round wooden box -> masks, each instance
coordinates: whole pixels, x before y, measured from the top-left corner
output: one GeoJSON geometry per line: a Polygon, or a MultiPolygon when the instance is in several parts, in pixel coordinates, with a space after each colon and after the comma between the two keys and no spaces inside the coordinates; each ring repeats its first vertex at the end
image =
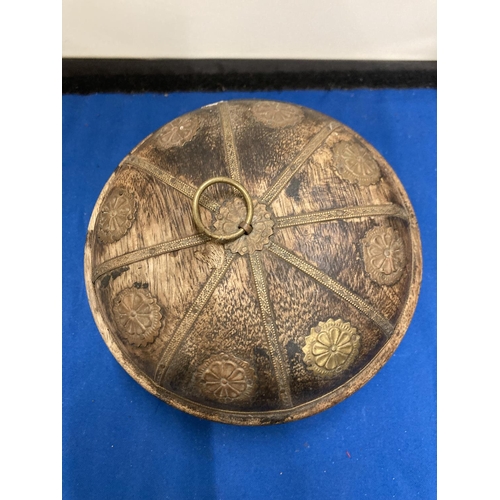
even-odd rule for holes
{"type": "Polygon", "coordinates": [[[397,176],[381,155],[359,135],[336,120],[307,108],[283,102],[243,100],[215,103],[173,120],[143,140],[120,164],[103,189],[91,217],[85,251],[85,278],[91,309],[103,339],[120,364],[148,391],[179,409],[206,419],[233,424],[258,425],[286,422],[306,417],[339,403],[371,379],[395,351],[408,327],[418,299],[422,270],[420,238],[416,218],[407,195],[397,176]]]}

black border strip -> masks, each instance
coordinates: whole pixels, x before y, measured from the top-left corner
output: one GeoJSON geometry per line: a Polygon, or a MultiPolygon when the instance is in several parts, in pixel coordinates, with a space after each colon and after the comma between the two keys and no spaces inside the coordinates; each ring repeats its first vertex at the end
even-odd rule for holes
{"type": "Polygon", "coordinates": [[[123,93],[189,91],[316,89],[389,88],[437,88],[437,61],[369,61],[305,60],[182,59],[84,59],[62,58],[62,90],[64,94],[87,94],[101,92],[119,92],[123,93]]]}

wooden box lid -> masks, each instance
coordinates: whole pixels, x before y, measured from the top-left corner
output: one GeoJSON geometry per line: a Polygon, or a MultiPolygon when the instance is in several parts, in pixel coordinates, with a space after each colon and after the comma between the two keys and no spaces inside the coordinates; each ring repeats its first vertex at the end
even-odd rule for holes
{"type": "Polygon", "coordinates": [[[241,100],[215,103],[175,119],[144,139],[120,164],[102,190],[91,217],[85,250],[85,278],[91,309],[103,339],[120,364],[145,389],[175,407],[197,416],[225,423],[255,425],[278,423],[306,417],[339,403],[371,379],[394,352],[407,329],[416,306],[421,280],[421,246],[416,218],[406,192],[392,169],[380,154],[358,134],[336,120],[308,108],[282,102],[241,100]]]}

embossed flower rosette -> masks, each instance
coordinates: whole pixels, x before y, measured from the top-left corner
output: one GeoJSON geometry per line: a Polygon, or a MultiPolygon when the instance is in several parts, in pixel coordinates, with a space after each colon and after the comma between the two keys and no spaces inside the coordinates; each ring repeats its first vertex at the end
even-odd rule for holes
{"type": "MultiPolygon", "coordinates": [[[[252,233],[245,235],[226,245],[233,253],[239,253],[240,255],[251,254],[258,250],[262,250],[264,246],[269,242],[269,238],[273,233],[274,222],[265,205],[257,203],[254,207],[254,215],[252,221],[252,233]]],[[[230,234],[236,232],[239,228],[239,224],[245,219],[246,209],[244,202],[241,198],[235,198],[222,205],[214,223],[217,234],[230,234]]]]}
{"type": "Polygon", "coordinates": [[[370,153],[364,146],[354,141],[347,142],[343,141],[337,144],[333,151],[335,166],[336,171],[341,178],[352,183],[357,183],[361,186],[368,186],[379,181],[381,174],[379,166],[370,153]]]}
{"type": "Polygon", "coordinates": [[[362,241],[363,249],[363,258],[366,271],[374,281],[382,285],[393,285],[400,279],[403,273],[406,261],[403,241],[396,231],[389,227],[383,227],[379,226],[368,231],[362,241]]]}
{"type": "Polygon", "coordinates": [[[116,242],[124,236],[131,227],[135,217],[136,205],[134,197],[132,193],[121,187],[116,187],[110,191],[102,207],[97,219],[96,227],[98,240],[106,244],[116,242]]]}
{"type": "Polygon", "coordinates": [[[225,403],[236,401],[242,401],[250,399],[255,389],[255,376],[254,371],[249,363],[233,355],[222,353],[207,359],[199,368],[196,374],[196,383],[200,391],[207,397],[213,400],[225,403]]]}
{"type": "Polygon", "coordinates": [[[193,115],[182,116],[165,125],[160,132],[158,141],[161,146],[166,148],[182,146],[194,137],[199,127],[199,121],[197,117],[193,115]]]}
{"type": "Polygon", "coordinates": [[[311,333],[306,339],[306,344],[302,349],[305,355],[304,360],[309,370],[321,376],[327,377],[336,375],[347,369],[352,363],[356,357],[359,351],[360,336],[356,334],[356,329],[351,326],[349,322],[345,322],[340,319],[335,320],[330,319],[326,322],[319,322],[318,326],[311,329],[311,333]]]}
{"type": "Polygon", "coordinates": [[[161,316],[160,307],[155,299],[149,291],[142,289],[130,288],[124,290],[117,295],[113,302],[113,313],[115,322],[118,327],[120,332],[129,343],[136,346],[141,347],[153,342],[159,333],[161,322],[161,316]]]}
{"type": "Polygon", "coordinates": [[[255,119],[265,125],[272,128],[278,128],[296,125],[301,122],[304,116],[300,108],[283,103],[270,101],[263,101],[252,105],[252,112],[255,119]]]}

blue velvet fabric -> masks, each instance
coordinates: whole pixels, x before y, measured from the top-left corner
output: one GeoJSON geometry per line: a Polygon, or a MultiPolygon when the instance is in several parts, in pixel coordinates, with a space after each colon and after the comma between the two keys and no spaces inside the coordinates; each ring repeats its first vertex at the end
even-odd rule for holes
{"type": "Polygon", "coordinates": [[[433,499],[436,495],[436,91],[431,89],[381,90],[192,93],[124,95],[63,96],[63,491],[65,499],[350,499],[433,499]],[[216,101],[251,97],[294,102],[330,115],[357,131],[380,151],[400,178],[415,209],[421,231],[424,267],[422,288],[417,309],[407,334],[391,359],[371,381],[344,402],[320,414],[292,423],[268,427],[241,427],[212,423],[183,413],[163,403],[138,385],[116,362],[98,333],[87,300],[83,275],[83,253],[88,222],[100,191],[122,158],[148,134],[179,115],[216,101]]]}

